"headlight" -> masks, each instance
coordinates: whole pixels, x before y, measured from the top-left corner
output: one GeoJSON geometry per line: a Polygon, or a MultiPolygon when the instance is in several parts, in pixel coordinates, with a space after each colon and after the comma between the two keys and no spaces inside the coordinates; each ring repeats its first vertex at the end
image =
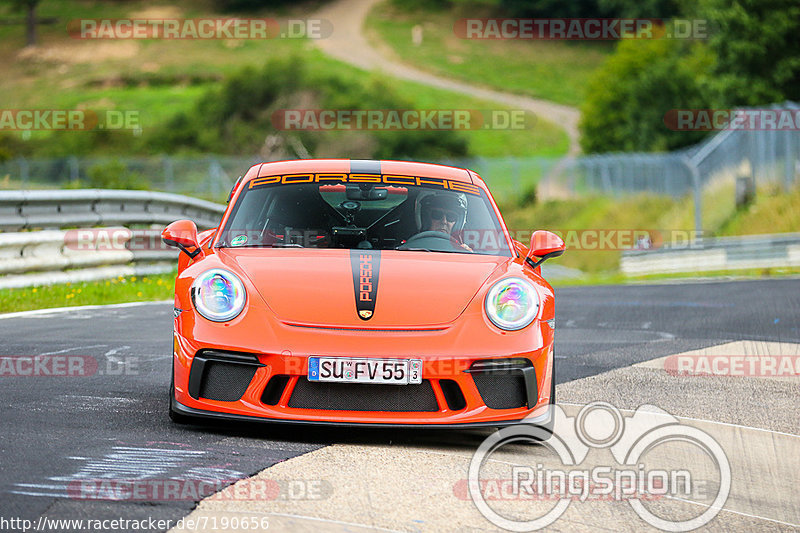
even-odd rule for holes
{"type": "Polygon", "coordinates": [[[486,314],[493,324],[504,330],[519,330],[530,324],[537,315],[540,304],[538,294],[530,283],[521,278],[513,277],[500,280],[491,287],[486,296],[485,303],[486,314]]]}
{"type": "Polygon", "coordinates": [[[192,284],[191,295],[195,307],[201,315],[211,321],[220,322],[231,320],[240,314],[244,307],[246,296],[245,289],[240,279],[230,271],[219,269],[211,269],[199,275],[192,284]]]}

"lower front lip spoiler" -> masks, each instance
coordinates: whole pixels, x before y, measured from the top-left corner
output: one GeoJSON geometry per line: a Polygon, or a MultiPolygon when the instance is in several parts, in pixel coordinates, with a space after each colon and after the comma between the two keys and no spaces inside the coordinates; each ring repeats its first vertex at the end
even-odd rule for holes
{"type": "Polygon", "coordinates": [[[289,420],[236,414],[230,414],[204,410],[188,407],[173,399],[172,409],[176,412],[185,416],[218,420],[249,422],[276,423],[328,427],[396,428],[411,429],[479,429],[507,427],[519,424],[547,426],[552,420],[550,408],[545,414],[536,417],[514,420],[465,423],[439,424],[430,424],[426,423],[414,424],[376,423],[289,420]]]}

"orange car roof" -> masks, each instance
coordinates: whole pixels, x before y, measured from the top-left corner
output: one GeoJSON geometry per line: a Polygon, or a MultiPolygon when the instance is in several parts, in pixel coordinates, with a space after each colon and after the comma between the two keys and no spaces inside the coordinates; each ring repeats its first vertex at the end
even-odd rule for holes
{"type": "Polygon", "coordinates": [[[308,159],[304,160],[293,160],[263,163],[252,167],[245,177],[249,178],[293,173],[316,172],[328,172],[409,175],[423,177],[438,177],[468,183],[473,183],[470,173],[466,169],[436,164],[404,161],[375,160],[326,159],[308,159]]]}

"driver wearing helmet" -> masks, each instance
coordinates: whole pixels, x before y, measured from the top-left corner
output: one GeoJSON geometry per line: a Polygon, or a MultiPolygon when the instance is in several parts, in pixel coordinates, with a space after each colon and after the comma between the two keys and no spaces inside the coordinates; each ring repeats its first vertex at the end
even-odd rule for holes
{"type": "Polygon", "coordinates": [[[471,248],[462,242],[461,235],[466,222],[467,210],[467,200],[465,194],[443,191],[433,193],[421,194],[416,203],[416,218],[419,231],[436,231],[445,233],[450,236],[454,246],[459,247],[471,252],[471,248]]]}

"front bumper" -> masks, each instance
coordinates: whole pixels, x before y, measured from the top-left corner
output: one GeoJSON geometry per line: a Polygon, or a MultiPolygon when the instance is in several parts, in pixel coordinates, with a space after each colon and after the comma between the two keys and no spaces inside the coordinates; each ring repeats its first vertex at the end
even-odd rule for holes
{"type": "Polygon", "coordinates": [[[407,429],[480,429],[504,427],[522,423],[546,427],[551,425],[553,420],[552,415],[549,410],[543,415],[516,420],[438,424],[418,424],[358,422],[341,422],[326,420],[292,420],[243,415],[204,410],[188,407],[176,401],[172,405],[172,410],[181,415],[201,419],[224,421],[295,424],[323,427],[357,427],[407,429]]]}
{"type": "MultiPolygon", "coordinates": [[[[190,416],[258,421],[304,423],[318,425],[350,425],[470,428],[509,425],[518,423],[551,401],[552,360],[551,343],[535,351],[499,356],[423,356],[423,385],[382,385],[311,383],[306,378],[308,371],[308,355],[248,353],[230,351],[218,346],[211,349],[175,335],[175,394],[173,411],[190,416]]],[[[408,357],[394,355],[400,360],[408,357]]]]}

